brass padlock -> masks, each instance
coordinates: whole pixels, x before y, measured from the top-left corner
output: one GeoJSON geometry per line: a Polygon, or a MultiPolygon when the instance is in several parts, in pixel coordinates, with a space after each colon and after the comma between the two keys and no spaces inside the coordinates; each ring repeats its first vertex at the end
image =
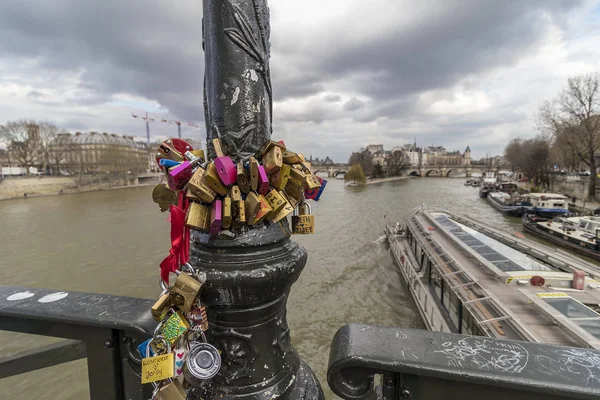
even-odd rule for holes
{"type": "Polygon", "coordinates": [[[232,212],[233,216],[233,227],[239,228],[246,224],[246,219],[245,200],[239,200],[234,202],[232,206],[233,208],[232,212]]]}
{"type": "Polygon", "coordinates": [[[220,195],[225,196],[228,191],[227,187],[223,184],[218,174],[215,164],[211,162],[207,167],[204,177],[206,181],[212,189],[220,195]]]}
{"type": "Polygon", "coordinates": [[[304,161],[304,158],[299,154],[293,153],[295,152],[285,151],[283,154],[283,162],[287,164],[296,164],[300,163],[304,161]]]}
{"type": "Polygon", "coordinates": [[[284,201],[284,205],[277,213],[273,213],[270,218],[273,223],[276,223],[281,220],[294,211],[295,207],[294,207],[289,203],[288,199],[283,192],[279,192],[279,194],[284,201]]]}
{"type": "Polygon", "coordinates": [[[163,158],[168,159],[174,161],[180,162],[184,161],[184,156],[180,152],[176,150],[171,140],[169,139],[164,141],[158,146],[156,156],[159,158],[163,158]]]}
{"type": "Polygon", "coordinates": [[[216,138],[212,140],[213,146],[215,151],[216,157],[223,157],[224,155],[222,148],[220,139],[216,138]]]}
{"type": "Polygon", "coordinates": [[[289,179],[291,167],[287,164],[283,164],[279,170],[279,171],[275,172],[269,176],[269,181],[271,185],[279,190],[283,190],[286,186],[289,179]]]}
{"type": "Polygon", "coordinates": [[[207,203],[211,203],[214,201],[217,194],[209,185],[204,176],[205,170],[199,167],[194,173],[188,182],[187,185],[188,188],[193,195],[201,201],[207,203]]]}
{"type": "Polygon", "coordinates": [[[187,273],[177,271],[178,276],[171,290],[174,305],[186,313],[190,312],[202,286],[202,283],[187,273]]]}
{"type": "Polygon", "coordinates": [[[285,188],[285,191],[288,196],[289,197],[293,198],[298,201],[296,202],[300,202],[303,200],[304,196],[304,190],[302,186],[302,184],[299,184],[291,180],[288,180],[288,182],[285,188]]]}
{"type": "Polygon", "coordinates": [[[314,225],[314,215],[312,215],[311,208],[308,203],[302,202],[294,212],[294,214],[292,217],[292,234],[315,234],[314,225]],[[305,213],[307,209],[308,213],[305,213]]]}
{"type": "Polygon", "coordinates": [[[242,200],[242,197],[241,192],[239,186],[235,185],[233,185],[230,190],[229,195],[230,196],[232,201],[234,202],[237,201],[242,200]]]}
{"type": "Polygon", "coordinates": [[[297,184],[301,186],[303,185],[306,180],[306,174],[299,169],[291,166],[289,179],[293,181],[297,184]]]}
{"type": "Polygon", "coordinates": [[[181,384],[178,379],[170,379],[167,383],[157,387],[156,395],[152,398],[158,400],[183,400],[187,399],[187,395],[181,384]]]}
{"type": "Polygon", "coordinates": [[[276,189],[272,189],[266,194],[265,198],[270,206],[271,206],[273,214],[276,214],[288,203],[276,189]]]}
{"type": "Polygon", "coordinates": [[[240,190],[244,193],[248,193],[250,190],[250,182],[249,177],[242,162],[237,163],[237,183],[239,186],[240,190]]]}
{"type": "Polygon", "coordinates": [[[259,164],[257,160],[253,157],[250,157],[249,164],[250,162],[250,176],[251,190],[252,190],[256,192],[258,188],[259,178],[259,174],[258,170],[259,164]]]}
{"type": "Polygon", "coordinates": [[[198,203],[191,202],[187,211],[185,224],[187,227],[205,232],[208,232],[210,224],[210,211],[209,207],[202,205],[198,203]]]}
{"type": "Polygon", "coordinates": [[[285,198],[293,209],[292,212],[297,207],[300,202],[300,201],[293,197],[288,194],[286,193],[288,192],[279,192],[282,193],[285,197],[285,198]]]}
{"type": "Polygon", "coordinates": [[[159,298],[151,308],[151,313],[154,319],[159,322],[163,320],[168,312],[173,306],[172,299],[168,290],[163,290],[159,298]]]}
{"type": "Polygon", "coordinates": [[[257,212],[259,211],[260,207],[260,200],[259,196],[254,192],[249,192],[245,200],[245,209],[246,221],[248,222],[252,220],[257,212]]]}
{"type": "Polygon", "coordinates": [[[304,185],[307,189],[314,189],[319,188],[321,187],[321,183],[316,175],[308,174],[307,173],[304,185]]]}
{"type": "Polygon", "coordinates": [[[301,169],[302,169],[305,174],[313,174],[311,167],[311,164],[305,161],[299,164],[301,169]]]}
{"type": "Polygon", "coordinates": [[[282,143],[284,142],[278,142],[271,140],[269,140],[259,149],[255,155],[256,158],[258,158],[262,159],[266,153],[270,151],[273,147],[277,147],[280,148],[280,151],[283,152],[286,150],[285,144],[282,143]]]}
{"type": "Polygon", "coordinates": [[[273,146],[272,148],[265,153],[262,159],[262,163],[266,173],[269,175],[279,170],[283,164],[282,156],[282,152],[281,148],[277,146],[273,146]]]}
{"type": "Polygon", "coordinates": [[[248,218],[248,225],[252,226],[266,219],[268,219],[273,210],[272,209],[263,195],[259,195],[260,206],[258,211],[252,216],[248,218]]]}
{"type": "Polygon", "coordinates": [[[223,229],[228,229],[231,227],[232,223],[232,199],[229,197],[225,197],[223,201],[222,218],[222,225],[223,229]]]}

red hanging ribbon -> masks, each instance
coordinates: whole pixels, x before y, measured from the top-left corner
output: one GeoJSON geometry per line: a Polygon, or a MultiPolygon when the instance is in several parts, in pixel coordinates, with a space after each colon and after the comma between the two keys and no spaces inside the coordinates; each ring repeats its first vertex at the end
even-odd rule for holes
{"type": "Polygon", "coordinates": [[[178,206],[170,205],[170,212],[169,221],[171,224],[171,248],[167,257],[160,263],[161,275],[161,279],[168,284],[169,280],[169,273],[177,271],[180,265],[187,263],[189,259],[189,229],[185,225],[186,212],[189,204],[182,190],[178,195],[178,206]]]}

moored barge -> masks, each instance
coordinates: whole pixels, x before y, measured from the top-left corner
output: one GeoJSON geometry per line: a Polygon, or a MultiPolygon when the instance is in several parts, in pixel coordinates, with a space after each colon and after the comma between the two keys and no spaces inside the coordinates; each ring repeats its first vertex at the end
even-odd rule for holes
{"type": "Polygon", "coordinates": [[[391,251],[428,329],[445,332],[454,332],[498,338],[595,348],[600,348],[600,315],[596,311],[600,302],[600,267],[561,253],[557,254],[550,249],[525,239],[513,237],[466,217],[443,211],[420,210],[406,220],[402,229],[385,229],[391,251]]]}

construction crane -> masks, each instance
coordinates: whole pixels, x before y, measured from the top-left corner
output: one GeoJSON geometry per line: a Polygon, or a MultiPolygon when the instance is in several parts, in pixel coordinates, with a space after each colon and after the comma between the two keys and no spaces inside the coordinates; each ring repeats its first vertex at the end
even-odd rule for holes
{"type": "Polygon", "coordinates": [[[144,120],[146,124],[147,142],[148,146],[150,143],[150,129],[149,125],[151,121],[154,121],[154,119],[149,117],[147,111],[145,117],[143,116],[139,116],[132,113],[132,117],[135,118],[139,118],[144,120]]]}
{"type": "Polygon", "coordinates": [[[181,131],[181,127],[182,125],[186,125],[192,127],[200,128],[200,125],[195,124],[183,121],[168,120],[163,118],[162,120],[161,118],[161,122],[174,124],[177,125],[178,131],[178,138],[182,139],[181,131]]]}

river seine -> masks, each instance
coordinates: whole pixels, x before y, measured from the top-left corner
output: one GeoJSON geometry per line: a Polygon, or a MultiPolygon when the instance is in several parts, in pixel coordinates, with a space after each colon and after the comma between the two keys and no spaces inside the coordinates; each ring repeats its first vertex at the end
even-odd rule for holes
{"type": "MultiPolygon", "coordinates": [[[[351,322],[389,326],[422,328],[423,324],[385,246],[383,232],[384,222],[393,223],[408,215],[422,203],[450,208],[510,232],[520,229],[520,219],[503,217],[477,195],[477,189],[463,186],[464,179],[436,178],[417,178],[369,185],[362,188],[346,188],[341,180],[330,179],[321,201],[312,204],[316,219],[316,234],[292,237],[306,247],[309,255],[308,262],[298,282],[293,286],[288,304],[288,319],[294,345],[306,362],[315,370],[328,398],[335,398],[326,385],[326,368],[331,340],[337,329],[351,322]]],[[[151,200],[151,187],[89,193],[0,201],[0,263],[3,272],[0,284],[71,291],[95,292],[155,299],[158,295],[158,265],[169,251],[169,227],[166,217],[151,200]]],[[[0,398],[19,400],[46,399],[89,399],[86,361],[82,360],[0,380],[0,398]]],[[[0,358],[56,340],[44,337],[0,332],[0,358]]]]}

